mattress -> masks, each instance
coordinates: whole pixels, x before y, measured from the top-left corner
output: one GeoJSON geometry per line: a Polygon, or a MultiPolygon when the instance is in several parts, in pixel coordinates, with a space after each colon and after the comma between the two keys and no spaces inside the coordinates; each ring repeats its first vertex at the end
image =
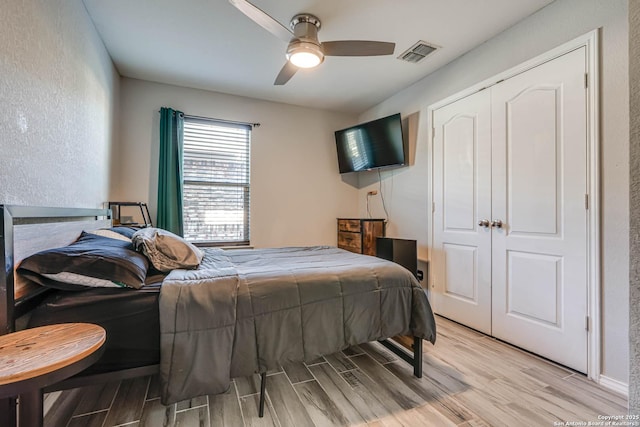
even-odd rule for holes
{"type": "Polygon", "coordinates": [[[159,322],[158,303],[162,276],[140,289],[91,288],[85,291],[68,291],[54,290],[33,311],[27,327],[34,327],[58,323],[79,322],[93,323],[103,327],[107,334],[104,353],[96,363],[82,373],[85,375],[158,364],[159,362],[159,322]]]}

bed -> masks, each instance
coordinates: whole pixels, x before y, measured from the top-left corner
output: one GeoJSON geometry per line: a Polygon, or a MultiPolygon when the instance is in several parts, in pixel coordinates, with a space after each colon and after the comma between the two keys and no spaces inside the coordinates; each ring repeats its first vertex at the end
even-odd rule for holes
{"type": "Polygon", "coordinates": [[[2,206],[2,249],[6,265],[0,280],[0,327],[4,333],[14,330],[19,317],[27,314],[29,327],[53,323],[84,321],[99,324],[107,329],[107,344],[103,358],[81,375],[59,384],[49,390],[74,387],[104,380],[151,374],[159,371],[163,380],[163,403],[170,403],[199,395],[223,392],[231,377],[261,373],[264,385],[266,371],[286,362],[306,361],[364,342],[379,340],[414,366],[415,376],[422,376],[422,339],[435,342],[435,324],[426,296],[413,276],[400,266],[378,258],[352,254],[333,247],[289,248],[257,250],[206,250],[199,269],[170,271],[166,277],[156,276],[147,279],[140,289],[91,288],[83,291],[52,290],[26,281],[14,272],[20,261],[35,252],[72,243],[80,232],[110,227],[110,211],[103,210],[38,208],[2,206]],[[385,339],[397,335],[412,336],[408,351],[385,339]]]}

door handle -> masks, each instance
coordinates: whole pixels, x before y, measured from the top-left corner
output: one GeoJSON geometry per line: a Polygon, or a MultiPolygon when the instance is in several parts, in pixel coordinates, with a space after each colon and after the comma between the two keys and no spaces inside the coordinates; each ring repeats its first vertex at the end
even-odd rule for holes
{"type": "Polygon", "coordinates": [[[479,226],[482,227],[488,228],[491,224],[488,219],[482,219],[484,220],[480,220],[478,223],[479,226]]]}
{"type": "Polygon", "coordinates": [[[500,220],[494,220],[491,222],[491,226],[497,228],[502,228],[503,226],[503,222],[500,220]]]}

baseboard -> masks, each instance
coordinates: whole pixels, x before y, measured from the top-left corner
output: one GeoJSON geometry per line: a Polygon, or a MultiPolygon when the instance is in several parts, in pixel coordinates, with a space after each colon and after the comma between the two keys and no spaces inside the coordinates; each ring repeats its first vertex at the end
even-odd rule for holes
{"type": "Polygon", "coordinates": [[[629,385],[621,381],[614,379],[608,377],[600,374],[598,383],[602,386],[615,392],[621,394],[626,397],[628,397],[629,391],[629,385]]]}

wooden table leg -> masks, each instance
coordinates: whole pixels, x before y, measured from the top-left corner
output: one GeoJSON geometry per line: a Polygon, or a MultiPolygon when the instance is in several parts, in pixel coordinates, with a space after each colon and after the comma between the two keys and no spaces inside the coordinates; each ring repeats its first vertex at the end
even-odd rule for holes
{"type": "Polygon", "coordinates": [[[20,395],[19,406],[19,424],[21,427],[25,426],[43,427],[43,391],[40,389],[34,391],[26,393],[20,395]]]}
{"type": "Polygon", "coordinates": [[[0,426],[16,427],[16,402],[15,398],[5,398],[0,400],[0,426]]]}

